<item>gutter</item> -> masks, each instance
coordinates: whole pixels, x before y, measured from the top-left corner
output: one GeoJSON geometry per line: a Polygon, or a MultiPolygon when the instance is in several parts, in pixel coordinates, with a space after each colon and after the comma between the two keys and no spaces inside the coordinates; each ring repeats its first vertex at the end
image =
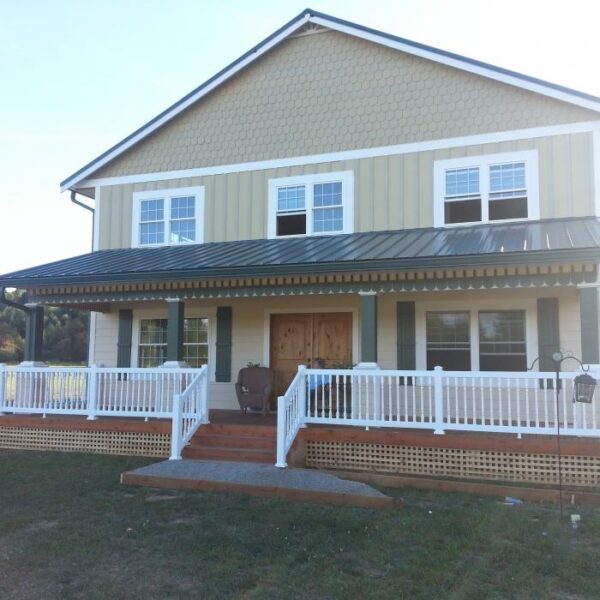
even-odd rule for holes
{"type": "Polygon", "coordinates": [[[70,200],[75,204],[91,212],[92,214],[92,252],[94,249],[94,240],[95,220],[96,216],[95,209],[82,202],[76,198],[77,192],[74,190],[70,190],[71,194],[70,195],[70,200]]]}

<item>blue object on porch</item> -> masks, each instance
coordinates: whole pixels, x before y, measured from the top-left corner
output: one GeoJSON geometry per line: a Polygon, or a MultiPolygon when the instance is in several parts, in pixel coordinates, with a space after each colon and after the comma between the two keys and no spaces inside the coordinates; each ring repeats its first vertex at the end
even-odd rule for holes
{"type": "Polygon", "coordinates": [[[205,491],[243,493],[248,495],[277,497],[282,499],[381,508],[391,507],[395,500],[364,483],[345,480],[332,474],[310,469],[291,468],[281,469],[271,465],[241,462],[190,460],[165,461],[123,473],[121,477],[121,484],[205,491]]]}

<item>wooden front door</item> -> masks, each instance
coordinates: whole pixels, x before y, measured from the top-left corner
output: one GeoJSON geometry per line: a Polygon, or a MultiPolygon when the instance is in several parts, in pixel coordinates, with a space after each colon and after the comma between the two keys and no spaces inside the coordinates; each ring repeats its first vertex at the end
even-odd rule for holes
{"type": "Polygon", "coordinates": [[[352,313],[303,313],[299,314],[277,314],[271,316],[271,328],[270,367],[274,370],[275,380],[272,408],[276,407],[276,397],[284,394],[297,371],[299,365],[303,364],[309,366],[313,359],[322,357],[327,368],[342,365],[349,365],[352,360],[352,313]]]}

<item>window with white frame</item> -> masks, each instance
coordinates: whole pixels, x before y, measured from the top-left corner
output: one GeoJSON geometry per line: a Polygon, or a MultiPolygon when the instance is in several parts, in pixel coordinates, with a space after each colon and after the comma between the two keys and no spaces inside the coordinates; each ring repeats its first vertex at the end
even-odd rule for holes
{"type": "MultiPolygon", "coordinates": [[[[138,351],[138,367],[143,368],[153,368],[161,365],[166,361],[167,349],[167,333],[168,319],[140,319],[138,351]]],[[[183,359],[190,367],[197,368],[208,363],[208,318],[185,318],[184,323],[184,345],[183,359]]]]}
{"type": "Polygon", "coordinates": [[[472,369],[477,356],[480,371],[527,371],[526,310],[483,310],[473,314],[469,311],[431,311],[425,313],[426,333],[426,359],[428,371],[438,365],[450,371],[468,371],[472,369]],[[475,320],[473,330],[470,323],[472,315],[475,320]]]}
{"type": "Polygon", "coordinates": [[[268,238],[349,233],[353,231],[353,172],[348,172],[327,173],[285,178],[272,179],[269,183],[269,211],[268,238]]]}
{"type": "Polygon", "coordinates": [[[133,247],[142,246],[151,246],[175,244],[202,243],[204,191],[203,187],[151,191],[147,192],[137,192],[133,193],[134,203],[132,230],[132,243],[133,247]]]}
{"type": "Polygon", "coordinates": [[[531,219],[539,219],[538,168],[537,151],[518,152],[436,161],[434,165],[434,225],[439,226],[531,219]]]}

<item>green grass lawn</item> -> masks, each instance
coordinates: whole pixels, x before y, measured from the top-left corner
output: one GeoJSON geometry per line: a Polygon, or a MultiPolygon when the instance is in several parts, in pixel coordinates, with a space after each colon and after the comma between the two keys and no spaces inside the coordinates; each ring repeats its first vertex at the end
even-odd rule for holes
{"type": "Polygon", "coordinates": [[[119,473],[152,461],[141,459],[75,454],[0,451],[0,599],[195,598],[295,598],[342,599],[494,598],[561,599],[600,598],[600,510],[582,510],[582,528],[576,531],[559,523],[556,509],[533,505],[510,507],[490,498],[403,490],[396,492],[407,504],[389,512],[335,507],[227,495],[145,489],[120,486],[119,473]]]}

